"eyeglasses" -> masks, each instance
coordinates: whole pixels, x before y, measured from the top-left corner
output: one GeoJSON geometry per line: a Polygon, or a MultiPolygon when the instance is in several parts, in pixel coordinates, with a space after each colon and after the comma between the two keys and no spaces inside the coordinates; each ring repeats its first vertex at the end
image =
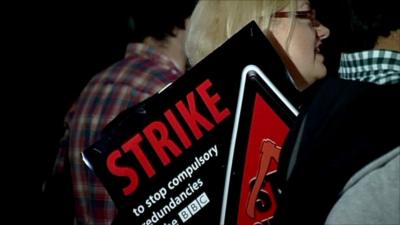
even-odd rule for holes
{"type": "Polygon", "coordinates": [[[321,24],[316,18],[316,14],[315,9],[310,9],[312,10],[303,11],[285,12],[277,12],[272,15],[272,17],[279,18],[288,18],[292,16],[303,19],[308,19],[311,21],[311,25],[314,27],[317,27],[321,25],[321,24]]]}

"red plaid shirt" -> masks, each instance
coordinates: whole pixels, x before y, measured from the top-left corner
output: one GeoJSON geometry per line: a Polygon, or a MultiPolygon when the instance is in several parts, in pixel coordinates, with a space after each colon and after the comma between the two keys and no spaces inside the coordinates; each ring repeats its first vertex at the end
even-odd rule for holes
{"type": "Polygon", "coordinates": [[[83,163],[81,153],[98,139],[101,131],[105,126],[122,111],[142,101],[155,93],[169,83],[177,79],[182,73],[171,60],[152,49],[142,44],[129,44],[127,50],[125,58],[93,77],[84,89],[77,101],[67,114],[66,121],[67,128],[59,150],[54,169],[54,174],[61,173],[66,170],[70,170],[72,180],[75,209],[75,223],[95,225],[111,224],[116,214],[116,209],[110,197],[103,186],[94,174],[83,163]]]}

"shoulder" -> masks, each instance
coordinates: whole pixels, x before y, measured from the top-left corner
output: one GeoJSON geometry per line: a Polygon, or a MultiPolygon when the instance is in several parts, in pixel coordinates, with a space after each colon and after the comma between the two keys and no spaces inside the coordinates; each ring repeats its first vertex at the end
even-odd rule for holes
{"type": "Polygon", "coordinates": [[[398,211],[400,204],[398,200],[400,196],[399,190],[400,186],[400,179],[398,174],[400,163],[400,146],[367,165],[354,175],[346,185],[343,195],[339,199],[331,210],[325,224],[396,224],[400,221],[400,217],[398,211]]]}
{"type": "Polygon", "coordinates": [[[359,116],[371,114],[376,112],[380,114],[384,113],[384,111],[378,112],[378,109],[382,107],[388,110],[391,108],[396,100],[400,100],[400,85],[378,85],[366,82],[353,81],[336,78],[328,78],[323,81],[313,97],[307,109],[307,113],[311,116],[308,118],[312,118],[338,114],[345,112],[348,116],[350,112],[357,112],[359,116]]]}
{"type": "Polygon", "coordinates": [[[305,125],[304,130],[303,147],[309,148],[313,147],[323,149],[324,152],[329,152],[333,155],[337,155],[338,159],[344,154],[350,156],[366,154],[358,160],[364,160],[369,157],[372,159],[386,151],[377,149],[384,149],[388,150],[399,144],[398,133],[398,129],[400,126],[400,107],[394,107],[400,100],[400,85],[377,85],[366,83],[334,79],[329,79],[323,84],[308,108],[305,113],[307,119],[305,125]]]}

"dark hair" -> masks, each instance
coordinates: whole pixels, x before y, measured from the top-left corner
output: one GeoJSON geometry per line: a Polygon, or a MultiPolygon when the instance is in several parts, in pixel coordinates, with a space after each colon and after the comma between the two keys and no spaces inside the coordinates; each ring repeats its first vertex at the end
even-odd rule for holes
{"type": "Polygon", "coordinates": [[[347,52],[351,52],[372,49],[375,45],[378,37],[381,36],[388,37],[390,32],[400,28],[400,21],[398,12],[397,1],[395,0],[347,0],[348,16],[349,22],[344,42],[343,51],[347,52]]]}
{"type": "Polygon", "coordinates": [[[128,13],[130,26],[132,33],[132,41],[137,42],[141,42],[144,38],[149,36],[159,40],[163,40],[169,36],[174,36],[173,30],[175,28],[185,29],[185,20],[190,17],[198,0],[136,0],[129,4],[128,13]]]}

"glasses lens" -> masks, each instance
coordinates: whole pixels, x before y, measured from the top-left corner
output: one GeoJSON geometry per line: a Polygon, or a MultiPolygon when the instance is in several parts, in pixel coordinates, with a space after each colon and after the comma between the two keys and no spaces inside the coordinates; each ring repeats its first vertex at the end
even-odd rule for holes
{"type": "MultiPolygon", "coordinates": [[[[310,21],[312,26],[316,27],[320,26],[320,22],[316,19],[316,12],[313,8],[312,10],[306,11],[296,11],[295,10],[294,15],[296,18],[309,19],[310,21]]],[[[277,12],[273,14],[274,17],[279,18],[286,18],[290,17],[291,12],[277,12]]]]}

